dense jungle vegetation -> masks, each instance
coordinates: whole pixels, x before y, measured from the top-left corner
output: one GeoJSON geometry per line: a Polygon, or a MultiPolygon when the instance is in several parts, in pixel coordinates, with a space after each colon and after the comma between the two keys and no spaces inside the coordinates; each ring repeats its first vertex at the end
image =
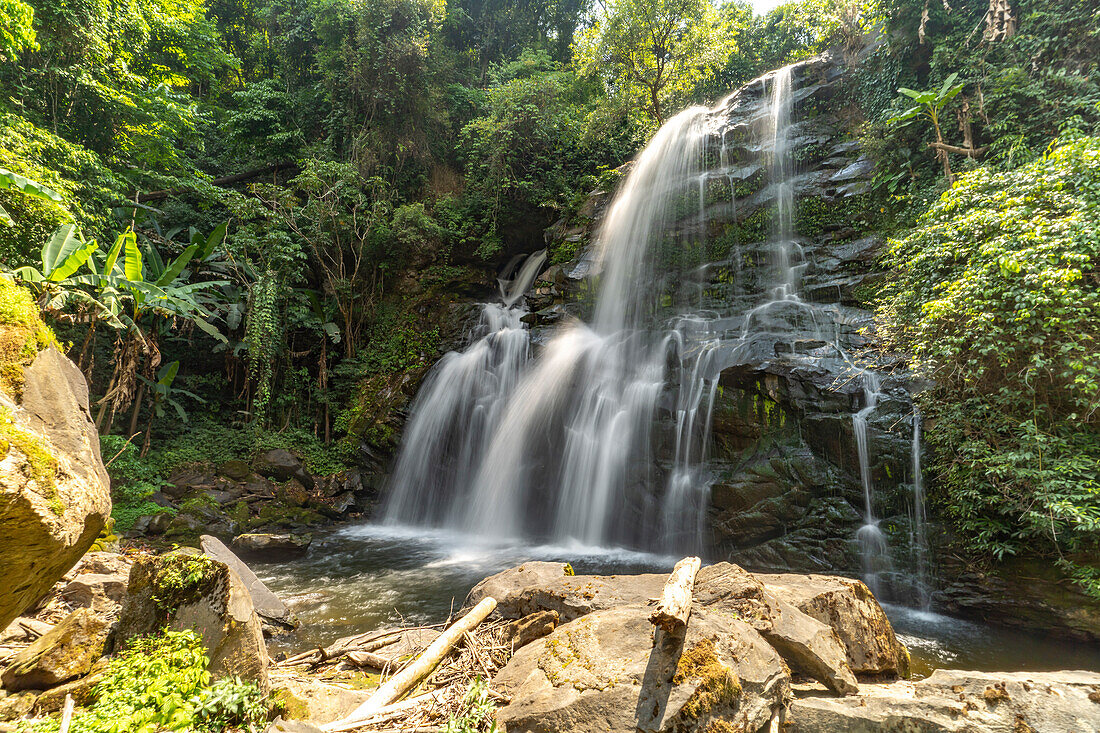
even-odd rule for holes
{"type": "Polygon", "coordinates": [[[396,415],[453,334],[455,308],[478,293],[509,256],[542,248],[544,228],[573,211],[639,149],[664,119],[688,103],[714,101],[760,73],[829,47],[851,55],[856,65],[849,121],[879,165],[872,195],[883,232],[892,237],[879,305],[885,334],[935,380],[923,405],[937,459],[932,471],[937,506],[974,551],[993,559],[1037,551],[1100,593],[1100,572],[1090,563],[1100,544],[1100,234],[1100,6],[1091,0],[800,0],[760,15],[744,3],[703,0],[358,0],[0,0],[0,265],[29,289],[92,386],[94,415],[112,456],[118,517],[131,520],[173,467],[194,460],[220,461],[276,445],[294,447],[317,473],[384,463],[395,441],[396,415]]]}

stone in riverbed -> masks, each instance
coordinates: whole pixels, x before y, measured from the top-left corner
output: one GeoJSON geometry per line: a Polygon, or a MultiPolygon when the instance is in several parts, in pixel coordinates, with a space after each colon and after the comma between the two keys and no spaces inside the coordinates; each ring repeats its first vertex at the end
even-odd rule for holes
{"type": "Polygon", "coordinates": [[[790,733],[915,733],[919,732],[968,733],[1097,733],[1100,729],[1100,674],[1082,671],[993,673],[949,670],[937,670],[928,678],[914,683],[902,681],[885,684],[864,684],[860,695],[841,699],[821,697],[805,693],[798,696],[791,706],[786,731],[790,733]]]}
{"type": "Polygon", "coordinates": [[[806,614],[832,627],[846,648],[850,666],[857,675],[907,677],[909,673],[909,654],[897,638],[888,618],[871,592],[862,581],[834,576],[789,574],[754,574],[768,590],[790,602],[806,614]]]}
{"type": "Polygon", "coordinates": [[[261,561],[278,561],[300,557],[305,554],[312,541],[312,534],[283,534],[249,533],[239,535],[232,540],[231,547],[239,555],[261,561]]]}
{"type": "Polygon", "coordinates": [[[265,631],[270,624],[274,627],[272,631],[285,631],[292,630],[298,626],[298,621],[282,601],[238,558],[218,539],[204,534],[200,539],[200,545],[204,554],[229,566],[238,576],[247,588],[256,612],[265,623],[265,631]]]}
{"type": "Polygon", "coordinates": [[[108,631],[108,622],[90,609],[76,609],[49,632],[15,655],[0,677],[5,689],[12,691],[48,688],[88,673],[95,662],[102,656],[108,631]]]}
{"type": "Polygon", "coordinates": [[[683,638],[656,631],[648,619],[650,609],[643,604],[598,610],[557,628],[552,634],[520,649],[493,680],[493,688],[511,697],[511,702],[497,711],[497,719],[509,733],[619,732],[720,730],[729,733],[760,731],[779,715],[789,694],[789,677],[778,654],[752,628],[722,610],[694,614],[683,638]]]}
{"type": "Polygon", "coordinates": [[[313,477],[298,458],[285,449],[276,449],[261,454],[253,459],[252,466],[257,474],[279,481],[287,481],[291,479],[297,479],[306,489],[311,489],[316,485],[313,477]]]}

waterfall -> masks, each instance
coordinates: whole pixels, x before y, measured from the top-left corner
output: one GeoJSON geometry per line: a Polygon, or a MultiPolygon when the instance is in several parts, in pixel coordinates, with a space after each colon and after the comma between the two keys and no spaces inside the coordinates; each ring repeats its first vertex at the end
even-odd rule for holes
{"type": "MultiPolygon", "coordinates": [[[[891,557],[877,514],[869,426],[883,392],[876,372],[856,367],[850,356],[856,320],[841,306],[802,298],[803,280],[811,265],[796,227],[796,192],[801,183],[793,141],[807,139],[793,119],[798,95],[794,65],[767,75],[709,109],[693,106],[667,121],[635,160],[599,224],[591,251],[585,251],[570,272],[584,272],[594,286],[589,319],[577,320],[578,304],[566,305],[571,315],[533,342],[524,324],[525,295],[547,261],[545,251],[513,260],[500,274],[500,302],[486,304],[464,350],[446,355],[433,370],[415,400],[388,489],[384,515],[387,522],[447,527],[484,539],[610,544],[677,553],[708,554],[712,486],[718,479],[708,459],[720,377],[729,368],[773,379],[789,370],[811,370],[835,376],[839,391],[854,370],[863,376],[863,400],[851,418],[858,454],[864,518],[857,534],[864,575],[874,590],[891,557]],[[739,227],[720,231],[728,248],[719,262],[709,262],[711,207],[725,207],[735,222],[763,211],[772,222],[763,242],[743,238],[739,227]],[[738,181],[757,178],[765,185],[738,202],[738,181]]],[[[914,546],[924,543],[923,489],[919,475],[919,418],[914,421],[914,546]]]]}
{"type": "Polygon", "coordinates": [[[890,566],[889,548],[874,512],[874,481],[870,464],[870,449],[868,431],[868,419],[874,412],[881,396],[881,387],[878,375],[866,369],[863,373],[863,407],[851,417],[856,441],[860,475],[865,507],[863,524],[857,532],[857,540],[860,547],[863,575],[866,583],[876,595],[880,595],[879,573],[890,566]]]}
{"type": "Polygon", "coordinates": [[[929,547],[927,531],[926,500],[925,500],[921,459],[922,418],[918,409],[914,406],[913,419],[911,456],[913,477],[913,488],[912,545],[916,554],[918,595],[918,601],[921,608],[927,610],[931,606],[928,563],[929,547]]]}

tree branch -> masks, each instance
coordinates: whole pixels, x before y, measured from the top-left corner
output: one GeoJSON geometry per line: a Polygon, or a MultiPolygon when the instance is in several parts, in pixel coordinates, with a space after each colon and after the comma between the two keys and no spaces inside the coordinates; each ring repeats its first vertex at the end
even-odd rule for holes
{"type": "MultiPolygon", "coordinates": [[[[292,170],[297,170],[297,165],[292,162],[283,162],[213,179],[210,183],[218,187],[228,187],[236,183],[275,173],[283,169],[292,170]]],[[[136,202],[160,200],[189,192],[191,188],[183,187],[159,190],[146,193],[135,193],[136,202]]]]}

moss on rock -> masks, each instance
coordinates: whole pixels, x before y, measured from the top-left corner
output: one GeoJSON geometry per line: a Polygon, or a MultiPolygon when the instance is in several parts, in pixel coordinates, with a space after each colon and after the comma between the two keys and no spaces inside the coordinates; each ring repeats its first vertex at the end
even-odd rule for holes
{"type": "Polygon", "coordinates": [[[703,639],[681,655],[673,681],[676,684],[696,684],[695,692],[683,708],[684,715],[691,719],[698,719],[718,707],[727,705],[739,699],[743,692],[737,675],[717,657],[714,639],[703,639]]]}

